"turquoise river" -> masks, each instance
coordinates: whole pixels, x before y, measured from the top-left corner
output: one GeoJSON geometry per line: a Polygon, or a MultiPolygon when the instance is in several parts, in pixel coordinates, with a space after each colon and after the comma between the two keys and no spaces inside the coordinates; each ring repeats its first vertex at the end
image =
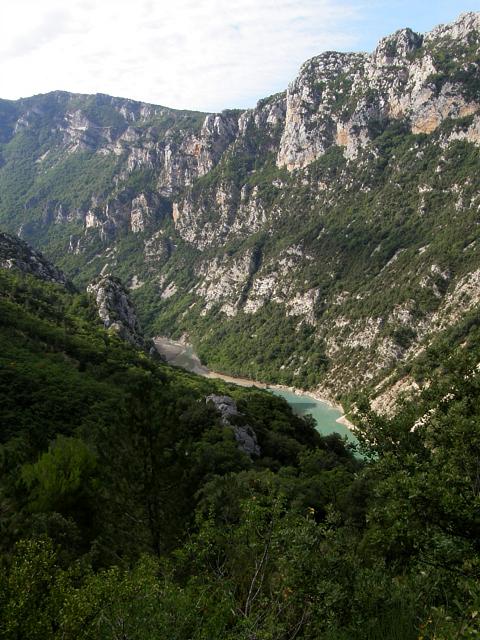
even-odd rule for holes
{"type": "Polygon", "coordinates": [[[290,405],[295,413],[302,415],[310,414],[315,419],[318,431],[324,435],[335,432],[345,437],[354,444],[357,440],[348,427],[338,421],[342,416],[341,411],[327,403],[307,395],[287,389],[253,381],[245,378],[234,377],[211,371],[203,365],[191,346],[182,342],[178,342],[164,337],[156,337],[154,340],[157,350],[167,362],[203,376],[211,378],[223,379],[227,382],[244,386],[257,386],[284,398],[290,405]]]}

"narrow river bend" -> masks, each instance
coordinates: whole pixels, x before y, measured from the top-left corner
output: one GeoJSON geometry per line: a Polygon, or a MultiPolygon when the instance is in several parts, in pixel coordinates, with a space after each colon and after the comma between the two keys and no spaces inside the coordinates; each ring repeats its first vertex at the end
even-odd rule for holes
{"type": "Polygon", "coordinates": [[[308,395],[297,393],[291,390],[250,380],[245,378],[238,378],[211,371],[203,365],[191,345],[158,336],[153,339],[157,350],[168,363],[205,377],[221,379],[230,383],[248,387],[253,386],[265,389],[284,398],[298,415],[311,414],[316,421],[318,430],[321,434],[326,435],[335,432],[347,437],[350,442],[357,443],[356,438],[347,426],[338,421],[342,416],[342,412],[325,402],[320,401],[308,395]]]}

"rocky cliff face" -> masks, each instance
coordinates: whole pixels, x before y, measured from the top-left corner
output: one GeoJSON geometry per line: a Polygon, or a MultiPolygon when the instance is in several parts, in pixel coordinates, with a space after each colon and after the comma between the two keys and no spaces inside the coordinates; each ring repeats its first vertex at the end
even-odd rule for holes
{"type": "Polygon", "coordinates": [[[145,348],[145,341],[140,327],[135,308],[131,301],[127,291],[119,279],[109,275],[97,279],[87,287],[87,292],[93,296],[97,307],[99,316],[103,322],[105,327],[115,332],[123,339],[131,343],[135,346],[145,348]]]}
{"type": "Polygon", "coordinates": [[[469,13],[424,35],[405,28],[382,40],[372,54],[324,53],[306,62],[286,92],[261,100],[254,109],[208,114],[175,110],[106,96],[80,96],[60,92],[13,102],[0,101],[0,223],[43,249],[82,284],[103,273],[113,273],[130,284],[150,332],[189,333],[211,366],[300,386],[323,385],[325,392],[348,392],[361,385],[382,394],[382,383],[401,362],[411,362],[437,335],[475,311],[478,300],[477,274],[480,263],[477,222],[480,200],[478,169],[480,137],[480,13],[469,13]]]}
{"type": "Polygon", "coordinates": [[[351,159],[358,156],[360,149],[366,147],[373,137],[375,124],[392,120],[404,121],[412,132],[430,134],[447,118],[459,118],[478,113],[478,96],[472,95],[464,85],[465,74],[471,74],[478,79],[478,60],[469,59],[468,51],[478,52],[479,14],[464,14],[456,23],[438,28],[424,36],[405,28],[382,40],[372,55],[327,53],[308,61],[302,68],[298,77],[290,86],[287,93],[286,119],[276,163],[291,170],[307,166],[334,144],[342,147],[344,155],[351,159]],[[444,62],[447,51],[451,57],[448,65],[444,62]],[[452,64],[457,67],[452,74],[448,67],[452,64]]]}

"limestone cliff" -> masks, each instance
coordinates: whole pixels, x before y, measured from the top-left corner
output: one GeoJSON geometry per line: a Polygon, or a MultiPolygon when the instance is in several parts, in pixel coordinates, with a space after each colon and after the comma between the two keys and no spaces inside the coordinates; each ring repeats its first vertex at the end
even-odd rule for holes
{"type": "Polygon", "coordinates": [[[83,286],[93,278],[110,272],[129,284],[148,333],[189,334],[211,366],[296,386],[320,386],[330,395],[363,387],[380,396],[398,365],[411,363],[439,334],[460,323],[477,308],[480,241],[478,233],[480,118],[480,13],[469,13],[424,35],[405,28],[381,40],[372,54],[324,52],[305,63],[286,91],[259,101],[255,108],[211,114],[176,110],[103,95],[87,96],[60,92],[14,101],[0,101],[0,223],[42,249],[83,286]]]}
{"type": "Polygon", "coordinates": [[[123,339],[138,347],[145,347],[145,342],[140,327],[135,308],[131,301],[127,291],[119,279],[110,275],[106,275],[97,279],[87,287],[87,292],[93,296],[97,307],[99,316],[103,322],[105,327],[115,332],[123,339]]]}

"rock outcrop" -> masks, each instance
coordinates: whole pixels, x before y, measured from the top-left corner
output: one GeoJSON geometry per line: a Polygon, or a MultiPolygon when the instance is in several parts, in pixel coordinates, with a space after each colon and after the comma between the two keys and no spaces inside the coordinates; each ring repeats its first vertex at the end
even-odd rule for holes
{"type": "Polygon", "coordinates": [[[414,133],[432,134],[446,118],[459,118],[477,113],[479,109],[479,101],[461,90],[462,70],[478,75],[478,62],[458,62],[459,74],[444,74],[442,63],[435,55],[440,48],[454,50],[460,42],[479,45],[480,14],[471,13],[462,15],[453,25],[440,27],[425,36],[403,29],[382,40],[372,54],[343,54],[330,52],[314,58],[303,65],[298,76],[288,89],[285,125],[277,158],[277,165],[286,166],[289,171],[306,166],[324,154],[327,149],[335,145],[342,147],[347,158],[355,158],[372,138],[375,123],[403,119],[414,133]]]}
{"type": "Polygon", "coordinates": [[[222,424],[232,429],[236,440],[238,444],[238,448],[250,457],[256,457],[260,456],[261,451],[257,441],[257,437],[255,432],[251,426],[238,424],[237,419],[243,415],[238,411],[236,403],[230,396],[222,396],[213,394],[206,397],[206,403],[212,403],[221,416],[222,424]],[[233,418],[234,423],[230,422],[233,418]]]}
{"type": "Polygon", "coordinates": [[[86,291],[94,297],[99,316],[103,322],[105,327],[115,332],[123,339],[131,343],[136,347],[145,348],[145,341],[140,328],[135,308],[131,301],[127,291],[119,279],[110,275],[106,275],[89,284],[86,291]]]}
{"type": "Polygon", "coordinates": [[[48,282],[52,282],[58,284],[67,285],[67,280],[65,275],[58,268],[53,265],[40,253],[18,238],[8,234],[0,232],[0,267],[6,269],[15,269],[25,273],[30,274],[48,282]]]}

